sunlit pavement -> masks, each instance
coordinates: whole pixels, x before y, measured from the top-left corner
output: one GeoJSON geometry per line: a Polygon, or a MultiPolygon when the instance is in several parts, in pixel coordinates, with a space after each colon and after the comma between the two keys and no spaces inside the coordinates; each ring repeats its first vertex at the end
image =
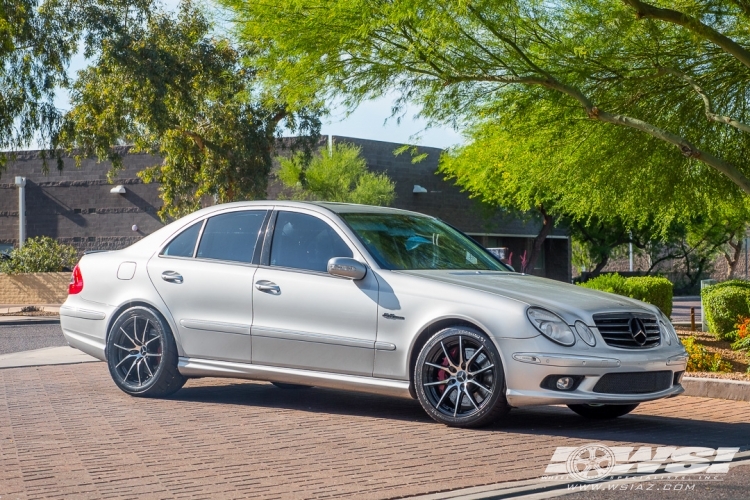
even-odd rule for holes
{"type": "Polygon", "coordinates": [[[0,498],[276,498],[387,498],[409,496],[542,476],[555,448],[597,442],[612,446],[653,446],[660,445],[750,448],[750,403],[683,397],[641,405],[634,414],[609,422],[584,420],[563,407],[513,410],[503,423],[482,430],[451,429],[428,420],[417,402],[321,389],[283,390],[266,383],[213,379],[192,380],[170,400],[132,398],[119,391],[111,381],[105,363],[0,369],[0,498]]]}

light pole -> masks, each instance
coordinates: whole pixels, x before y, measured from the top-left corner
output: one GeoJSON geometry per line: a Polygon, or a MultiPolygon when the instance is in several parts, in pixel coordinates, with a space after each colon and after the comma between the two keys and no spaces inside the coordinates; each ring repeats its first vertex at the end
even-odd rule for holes
{"type": "Polygon", "coordinates": [[[22,248],[24,244],[26,236],[25,204],[25,192],[26,178],[21,176],[15,176],[15,185],[19,187],[19,248],[22,248]]]}
{"type": "Polygon", "coordinates": [[[630,231],[629,234],[629,271],[632,273],[634,270],[634,263],[633,250],[632,235],[632,231],[630,231]]]}

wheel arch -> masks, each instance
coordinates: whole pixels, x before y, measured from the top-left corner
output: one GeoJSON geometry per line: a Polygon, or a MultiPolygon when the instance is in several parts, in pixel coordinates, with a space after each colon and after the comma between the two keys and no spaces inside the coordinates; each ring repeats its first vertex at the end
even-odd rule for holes
{"type": "Polygon", "coordinates": [[[423,327],[412,342],[408,356],[409,370],[408,374],[409,378],[409,391],[412,397],[416,400],[416,392],[414,386],[414,371],[419,353],[430,338],[438,332],[446,328],[453,327],[468,327],[474,329],[483,334],[500,350],[497,343],[487,329],[479,325],[479,323],[467,318],[455,317],[448,317],[435,320],[423,327]]]}
{"type": "MultiPolygon", "coordinates": [[[[134,299],[123,303],[114,310],[107,321],[105,337],[105,346],[110,334],[111,327],[123,312],[132,307],[139,306],[145,307],[152,310],[161,317],[170,329],[172,334],[176,341],[178,340],[177,336],[177,332],[170,316],[162,311],[162,308],[155,304],[149,301],[141,299],[134,299]]],[[[178,353],[180,349],[180,346],[178,342],[178,353]]]]}

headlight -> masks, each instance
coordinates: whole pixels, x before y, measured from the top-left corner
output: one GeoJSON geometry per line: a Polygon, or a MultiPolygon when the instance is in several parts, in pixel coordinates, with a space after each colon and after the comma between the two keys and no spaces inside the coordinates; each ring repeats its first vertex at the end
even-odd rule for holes
{"type": "Polygon", "coordinates": [[[589,346],[594,347],[596,343],[596,340],[593,331],[586,325],[581,321],[577,321],[575,324],[575,329],[581,339],[589,346]]]}
{"type": "Polygon", "coordinates": [[[671,346],[672,342],[672,336],[664,321],[660,319],[659,325],[660,323],[660,328],[662,333],[662,337],[665,339],[667,344],[671,346]]]}
{"type": "Polygon", "coordinates": [[[669,320],[662,314],[662,319],[660,322],[660,326],[668,345],[672,345],[673,341],[674,342],[681,346],[681,342],[673,326],[669,320]]]}
{"type": "Polygon", "coordinates": [[[571,346],[575,344],[575,336],[572,331],[562,318],[551,312],[540,308],[528,308],[527,315],[532,324],[546,337],[559,344],[566,346],[571,346]]]}

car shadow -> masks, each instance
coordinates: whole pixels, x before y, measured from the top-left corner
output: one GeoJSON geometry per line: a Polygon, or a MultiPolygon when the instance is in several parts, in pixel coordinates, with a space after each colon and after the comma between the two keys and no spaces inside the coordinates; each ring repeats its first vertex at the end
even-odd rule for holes
{"type": "MultiPolygon", "coordinates": [[[[563,406],[549,406],[514,409],[501,420],[490,426],[474,430],[473,432],[508,432],[520,435],[561,437],[595,441],[610,441],[640,443],[650,445],[722,447],[739,447],[743,450],[750,449],[750,423],[728,423],[700,419],[700,416],[682,417],[671,417],[649,414],[649,403],[643,403],[636,412],[614,420],[590,420],[579,416],[563,406]]],[[[414,422],[435,423],[426,415],[417,401],[346,391],[316,388],[300,389],[281,389],[269,383],[247,381],[228,381],[227,385],[191,386],[190,382],[170,399],[181,401],[269,408],[414,422]]],[[[678,397],[673,404],[680,405],[678,397]]]]}

